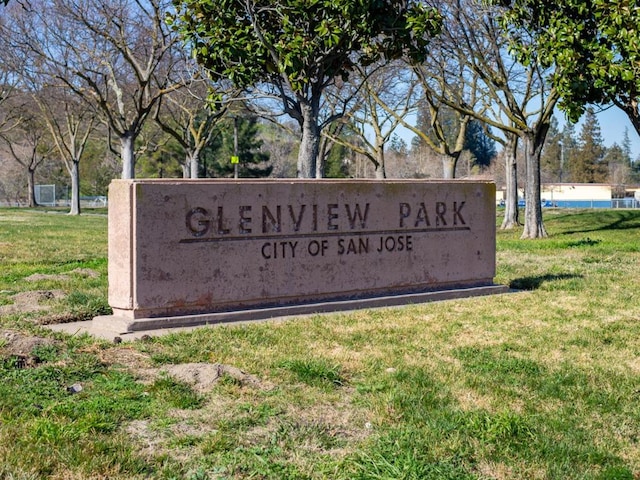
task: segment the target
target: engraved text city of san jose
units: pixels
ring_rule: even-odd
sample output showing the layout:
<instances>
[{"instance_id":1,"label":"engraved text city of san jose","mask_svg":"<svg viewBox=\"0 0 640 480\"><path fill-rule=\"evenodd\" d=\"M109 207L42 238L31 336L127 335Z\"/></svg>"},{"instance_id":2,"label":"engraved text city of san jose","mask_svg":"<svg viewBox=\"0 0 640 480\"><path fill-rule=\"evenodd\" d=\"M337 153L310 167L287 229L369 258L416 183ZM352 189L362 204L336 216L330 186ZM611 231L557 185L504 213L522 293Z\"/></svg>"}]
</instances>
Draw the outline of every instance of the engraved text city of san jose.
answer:
<instances>
[{"instance_id":1,"label":"engraved text city of san jose","mask_svg":"<svg viewBox=\"0 0 640 480\"><path fill-rule=\"evenodd\" d=\"M414 249L416 236L435 232L469 230L465 215L465 201L431 202L397 202L396 215L381 222L374 222L375 210L370 203L351 203L248 205L206 205L193 207L185 213L185 237L179 243L222 242L252 241L256 243L260 256L266 261L333 255L355 255L410 252ZM370 226L382 223L389 226L384 228Z\"/></svg>"}]
</instances>

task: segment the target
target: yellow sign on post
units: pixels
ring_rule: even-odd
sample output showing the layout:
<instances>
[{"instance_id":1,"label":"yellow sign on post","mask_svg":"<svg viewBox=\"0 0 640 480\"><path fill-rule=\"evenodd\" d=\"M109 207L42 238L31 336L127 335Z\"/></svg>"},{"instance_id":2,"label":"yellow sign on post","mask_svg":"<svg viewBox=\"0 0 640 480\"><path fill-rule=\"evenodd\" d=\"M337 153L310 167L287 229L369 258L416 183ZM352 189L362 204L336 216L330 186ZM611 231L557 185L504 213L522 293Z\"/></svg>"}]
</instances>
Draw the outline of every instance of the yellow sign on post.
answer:
<instances>
[{"instance_id":1,"label":"yellow sign on post","mask_svg":"<svg viewBox=\"0 0 640 480\"><path fill-rule=\"evenodd\" d=\"M239 156L232 156L231 159L231 164L238 164L239 162Z\"/></svg>"}]
</instances>

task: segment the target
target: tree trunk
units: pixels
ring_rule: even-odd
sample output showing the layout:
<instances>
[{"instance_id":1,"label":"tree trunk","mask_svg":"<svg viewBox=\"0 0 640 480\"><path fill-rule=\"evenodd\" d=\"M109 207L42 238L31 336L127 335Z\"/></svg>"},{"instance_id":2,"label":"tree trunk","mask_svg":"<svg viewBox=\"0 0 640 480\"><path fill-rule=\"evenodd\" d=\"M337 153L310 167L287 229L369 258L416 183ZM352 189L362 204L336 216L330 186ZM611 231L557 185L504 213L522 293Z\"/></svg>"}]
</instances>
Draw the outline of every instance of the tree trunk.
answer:
<instances>
[{"instance_id":1,"label":"tree trunk","mask_svg":"<svg viewBox=\"0 0 640 480\"><path fill-rule=\"evenodd\" d=\"M517 227L519 223L518 194L517 177L517 153L518 137L509 133L507 137L507 142L504 149L505 159L505 177L506 189L504 201L505 201L505 211L501 229L511 229Z\"/></svg>"},{"instance_id":2,"label":"tree trunk","mask_svg":"<svg viewBox=\"0 0 640 480\"><path fill-rule=\"evenodd\" d=\"M122 179L131 179L135 178L135 164L134 151L135 137L132 133L128 133L120 138L121 148L122 170Z\"/></svg>"},{"instance_id":3,"label":"tree trunk","mask_svg":"<svg viewBox=\"0 0 640 480\"><path fill-rule=\"evenodd\" d=\"M70 173L71 181L71 191L70 208L69 215L80 215L81 211L80 200L80 183L79 164L79 160L73 160L70 164L71 169Z\"/></svg>"},{"instance_id":4,"label":"tree trunk","mask_svg":"<svg viewBox=\"0 0 640 480\"><path fill-rule=\"evenodd\" d=\"M620 100L614 100L615 105L622 109L625 113L629 119L636 132L640 135L640 114L638 102L636 99L630 99L625 102L621 102Z\"/></svg>"},{"instance_id":5,"label":"tree trunk","mask_svg":"<svg viewBox=\"0 0 640 480\"><path fill-rule=\"evenodd\" d=\"M200 151L196 150L190 154L189 162L190 178L195 179L199 178L199 152Z\"/></svg>"},{"instance_id":6,"label":"tree trunk","mask_svg":"<svg viewBox=\"0 0 640 480\"><path fill-rule=\"evenodd\" d=\"M545 131L544 125L540 127L533 132L524 135L526 166L526 175L525 198L526 202L525 211L525 224L521 239L531 239L547 237L548 235L544 226L543 222L541 202L541 188L540 159L545 136L548 129L548 123Z\"/></svg>"},{"instance_id":7,"label":"tree trunk","mask_svg":"<svg viewBox=\"0 0 640 480\"><path fill-rule=\"evenodd\" d=\"M35 196L35 169L28 168L28 205L30 208L34 208L38 206Z\"/></svg>"},{"instance_id":8,"label":"tree trunk","mask_svg":"<svg viewBox=\"0 0 640 480\"><path fill-rule=\"evenodd\" d=\"M324 178L325 176L325 156L320 154L319 153L316 163L316 171L315 178Z\"/></svg>"},{"instance_id":9,"label":"tree trunk","mask_svg":"<svg viewBox=\"0 0 640 480\"><path fill-rule=\"evenodd\" d=\"M318 109L307 103L301 103L302 115L303 119L302 126L302 138L298 156L297 169L297 178L316 178L316 167L319 150L320 134L318 123Z\"/></svg>"},{"instance_id":10,"label":"tree trunk","mask_svg":"<svg viewBox=\"0 0 640 480\"><path fill-rule=\"evenodd\" d=\"M459 153L452 155L443 155L442 159L443 173L443 179L454 179L455 177L456 165L459 157Z\"/></svg>"},{"instance_id":11,"label":"tree trunk","mask_svg":"<svg viewBox=\"0 0 640 480\"><path fill-rule=\"evenodd\" d=\"M384 143L384 139L379 136L376 140L377 149L376 150L377 162L375 165L375 178L379 180L387 179L386 170L385 156Z\"/></svg>"}]
</instances>

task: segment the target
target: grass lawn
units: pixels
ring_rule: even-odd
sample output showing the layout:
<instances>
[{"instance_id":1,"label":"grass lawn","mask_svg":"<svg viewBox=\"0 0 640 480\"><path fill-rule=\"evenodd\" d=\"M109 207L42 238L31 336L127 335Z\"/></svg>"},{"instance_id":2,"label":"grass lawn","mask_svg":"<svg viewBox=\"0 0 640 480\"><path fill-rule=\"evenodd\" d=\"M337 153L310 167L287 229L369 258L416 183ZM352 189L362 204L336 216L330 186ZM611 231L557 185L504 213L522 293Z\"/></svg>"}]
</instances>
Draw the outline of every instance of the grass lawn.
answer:
<instances>
[{"instance_id":1,"label":"grass lawn","mask_svg":"<svg viewBox=\"0 0 640 480\"><path fill-rule=\"evenodd\" d=\"M0 211L0 479L246 479L640 479L640 211L547 211L548 240L519 241L520 231L498 232L497 283L511 285L517 293L386 309L369 310L239 326L228 325L121 344L106 343L86 336L62 336L42 327L46 323L86 319L109 310L106 298L106 216L79 217L6 208ZM198 372L200 382L190 383L188 372ZM203 383L210 366L219 373Z\"/></svg>"}]
</instances>

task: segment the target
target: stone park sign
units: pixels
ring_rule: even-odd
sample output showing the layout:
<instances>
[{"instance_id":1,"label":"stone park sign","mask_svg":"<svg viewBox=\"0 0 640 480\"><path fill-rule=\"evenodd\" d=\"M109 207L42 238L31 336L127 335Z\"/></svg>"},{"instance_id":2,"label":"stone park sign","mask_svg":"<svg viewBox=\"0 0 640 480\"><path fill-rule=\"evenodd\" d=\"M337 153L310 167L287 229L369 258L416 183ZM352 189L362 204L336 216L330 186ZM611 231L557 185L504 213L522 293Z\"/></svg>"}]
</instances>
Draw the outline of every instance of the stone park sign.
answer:
<instances>
[{"instance_id":1,"label":"stone park sign","mask_svg":"<svg viewBox=\"0 0 640 480\"><path fill-rule=\"evenodd\" d=\"M492 283L495 272L495 184L488 182L455 181L203 180L115 180L109 190L109 301L114 315L94 318L94 324L123 332L253 318L363 306L425 301L434 292L485 294L505 289Z\"/></svg>"}]
</instances>

